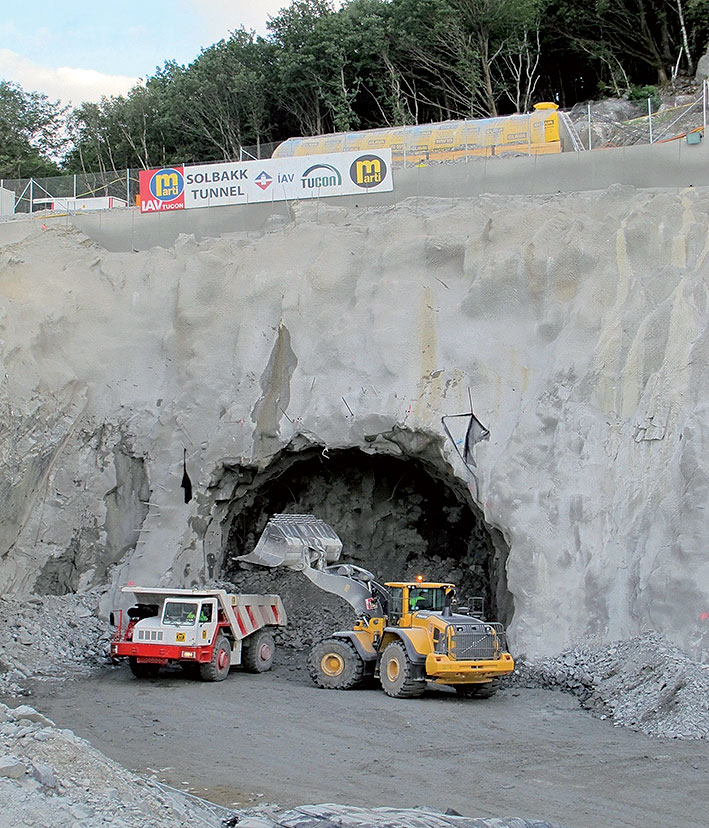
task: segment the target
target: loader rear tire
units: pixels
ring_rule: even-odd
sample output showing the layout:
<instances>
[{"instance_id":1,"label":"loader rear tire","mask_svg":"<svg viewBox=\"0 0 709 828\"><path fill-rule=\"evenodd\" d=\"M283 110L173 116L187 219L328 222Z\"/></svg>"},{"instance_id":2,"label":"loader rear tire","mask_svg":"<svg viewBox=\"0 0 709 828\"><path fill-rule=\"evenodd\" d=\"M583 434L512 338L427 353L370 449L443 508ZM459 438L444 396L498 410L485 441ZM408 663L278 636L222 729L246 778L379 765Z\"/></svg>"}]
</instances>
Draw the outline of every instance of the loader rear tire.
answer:
<instances>
[{"instance_id":1,"label":"loader rear tire","mask_svg":"<svg viewBox=\"0 0 709 828\"><path fill-rule=\"evenodd\" d=\"M380 664L380 681L382 688L386 694L394 698L414 698L422 695L425 689L425 680L415 676L413 666L406 652L404 645L396 641L387 645L383 652Z\"/></svg>"},{"instance_id":2,"label":"loader rear tire","mask_svg":"<svg viewBox=\"0 0 709 828\"><path fill-rule=\"evenodd\" d=\"M139 662L136 657L129 657L129 667L134 676L139 679L154 678L158 675L161 665L153 663Z\"/></svg>"},{"instance_id":3,"label":"loader rear tire","mask_svg":"<svg viewBox=\"0 0 709 828\"><path fill-rule=\"evenodd\" d=\"M364 663L352 644L347 639L335 638L329 638L315 644L310 653L307 664L309 674L314 683L321 688L345 690L350 689L361 683L364 675Z\"/></svg>"},{"instance_id":4,"label":"loader rear tire","mask_svg":"<svg viewBox=\"0 0 709 828\"><path fill-rule=\"evenodd\" d=\"M465 698L490 698L496 694L500 686L500 679L494 679L489 682L479 684L467 685L460 685L454 687L458 695Z\"/></svg>"},{"instance_id":5,"label":"loader rear tire","mask_svg":"<svg viewBox=\"0 0 709 828\"><path fill-rule=\"evenodd\" d=\"M264 672L270 669L273 663L275 648L275 643L273 637L269 631L265 629L260 629L246 638L243 643L242 660L242 664L247 671L255 673L259 673Z\"/></svg>"},{"instance_id":6,"label":"loader rear tire","mask_svg":"<svg viewBox=\"0 0 709 828\"><path fill-rule=\"evenodd\" d=\"M220 634L215 643L211 661L199 665L200 678L204 681L222 681L228 676L231 662L231 645L228 639Z\"/></svg>"}]
</instances>

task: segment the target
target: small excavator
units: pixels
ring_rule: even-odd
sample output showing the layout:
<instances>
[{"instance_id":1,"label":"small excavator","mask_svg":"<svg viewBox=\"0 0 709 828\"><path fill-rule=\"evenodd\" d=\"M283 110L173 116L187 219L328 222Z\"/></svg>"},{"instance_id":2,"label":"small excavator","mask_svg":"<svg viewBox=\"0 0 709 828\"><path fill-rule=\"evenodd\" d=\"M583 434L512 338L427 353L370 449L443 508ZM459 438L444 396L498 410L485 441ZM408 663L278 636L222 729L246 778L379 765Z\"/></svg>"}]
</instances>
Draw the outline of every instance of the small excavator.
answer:
<instances>
[{"instance_id":1,"label":"small excavator","mask_svg":"<svg viewBox=\"0 0 709 828\"><path fill-rule=\"evenodd\" d=\"M301 572L316 586L347 601L355 609L356 621L352 630L338 631L313 646L308 659L308 670L313 681L321 688L347 690L377 676L385 693L394 698L420 697L428 683L451 686L460 696L489 698L497 692L501 678L514 670L514 660L508 651L504 627L455 606L455 586L450 583L424 582L422 576L413 581L378 583L371 572L355 565L338 563L342 549L342 541L328 524L313 515L276 515L271 517L253 551L238 560L270 567L285 567Z\"/></svg>"}]
</instances>

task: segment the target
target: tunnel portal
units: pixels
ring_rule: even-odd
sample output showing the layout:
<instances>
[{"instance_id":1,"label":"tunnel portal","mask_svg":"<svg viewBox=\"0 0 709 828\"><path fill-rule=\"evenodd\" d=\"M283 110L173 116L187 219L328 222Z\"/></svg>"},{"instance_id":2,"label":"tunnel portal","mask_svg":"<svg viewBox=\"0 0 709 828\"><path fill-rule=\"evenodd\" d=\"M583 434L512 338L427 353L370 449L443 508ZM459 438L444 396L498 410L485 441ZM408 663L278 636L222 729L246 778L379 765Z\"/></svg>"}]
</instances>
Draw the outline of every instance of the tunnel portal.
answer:
<instances>
[{"instance_id":1,"label":"tunnel portal","mask_svg":"<svg viewBox=\"0 0 709 828\"><path fill-rule=\"evenodd\" d=\"M252 568L235 559L252 550L272 513L312 513L330 524L343 541L342 559L372 571L380 582L410 579L421 573L425 580L455 582L460 599L483 595L488 617L509 624L513 608L505 577L507 548L501 533L487 525L463 481L417 458L367 453L358 449L326 450L321 448L285 453L262 473L242 468L232 470L240 482L227 514L226 544L221 565L222 577L231 583L244 585Z\"/></svg>"}]
</instances>

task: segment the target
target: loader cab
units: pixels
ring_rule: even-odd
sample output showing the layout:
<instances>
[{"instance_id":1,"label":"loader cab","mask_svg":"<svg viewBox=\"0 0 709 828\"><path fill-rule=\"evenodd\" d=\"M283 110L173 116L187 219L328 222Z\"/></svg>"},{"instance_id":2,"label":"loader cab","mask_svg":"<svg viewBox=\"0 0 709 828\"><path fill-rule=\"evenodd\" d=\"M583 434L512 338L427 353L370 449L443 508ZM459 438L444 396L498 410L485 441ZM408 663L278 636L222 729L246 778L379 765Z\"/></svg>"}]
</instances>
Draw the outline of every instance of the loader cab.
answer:
<instances>
[{"instance_id":1,"label":"loader cab","mask_svg":"<svg viewBox=\"0 0 709 828\"><path fill-rule=\"evenodd\" d=\"M446 583L415 581L411 582L389 583L385 585L390 590L389 616L389 624L403 626L411 626L413 613L424 610L443 613L444 609L449 605L455 591L454 585Z\"/></svg>"}]
</instances>

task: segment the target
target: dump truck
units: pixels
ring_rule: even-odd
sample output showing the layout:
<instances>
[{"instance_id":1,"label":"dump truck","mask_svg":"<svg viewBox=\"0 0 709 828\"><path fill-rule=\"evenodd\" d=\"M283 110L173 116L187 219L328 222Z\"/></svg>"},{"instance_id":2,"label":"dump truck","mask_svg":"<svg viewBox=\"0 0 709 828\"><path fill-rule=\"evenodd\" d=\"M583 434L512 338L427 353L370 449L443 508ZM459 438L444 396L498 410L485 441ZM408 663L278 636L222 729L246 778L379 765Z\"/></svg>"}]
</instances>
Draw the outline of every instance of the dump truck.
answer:
<instances>
[{"instance_id":1,"label":"dump truck","mask_svg":"<svg viewBox=\"0 0 709 828\"><path fill-rule=\"evenodd\" d=\"M504 627L456 605L456 589L453 583L423 581L422 575L411 581L378 583L371 572L353 564L338 563L342 549L342 541L327 523L311 515L273 515L252 552L238 560L270 567L284 567L301 572L316 586L347 601L355 609L356 619L353 629L338 631L314 645L307 660L310 677L319 687L331 689L351 689L373 676L378 679L384 692L396 698L421 696L428 684L451 686L460 696L488 698L495 694L502 678L514 671L514 660L508 651Z\"/></svg>"},{"instance_id":2,"label":"dump truck","mask_svg":"<svg viewBox=\"0 0 709 828\"><path fill-rule=\"evenodd\" d=\"M250 672L264 672L272 666L275 649L271 628L285 625L288 619L279 595L229 594L223 589L178 589L151 587L125 586L121 592L133 594L136 603L125 612L121 610L111 613L111 622L116 628L109 647L112 659L127 658L132 672L138 678L154 678L161 668L169 664L178 664L188 676L199 677L205 681L220 681L226 678L231 666L241 665Z\"/></svg>"}]
</instances>

